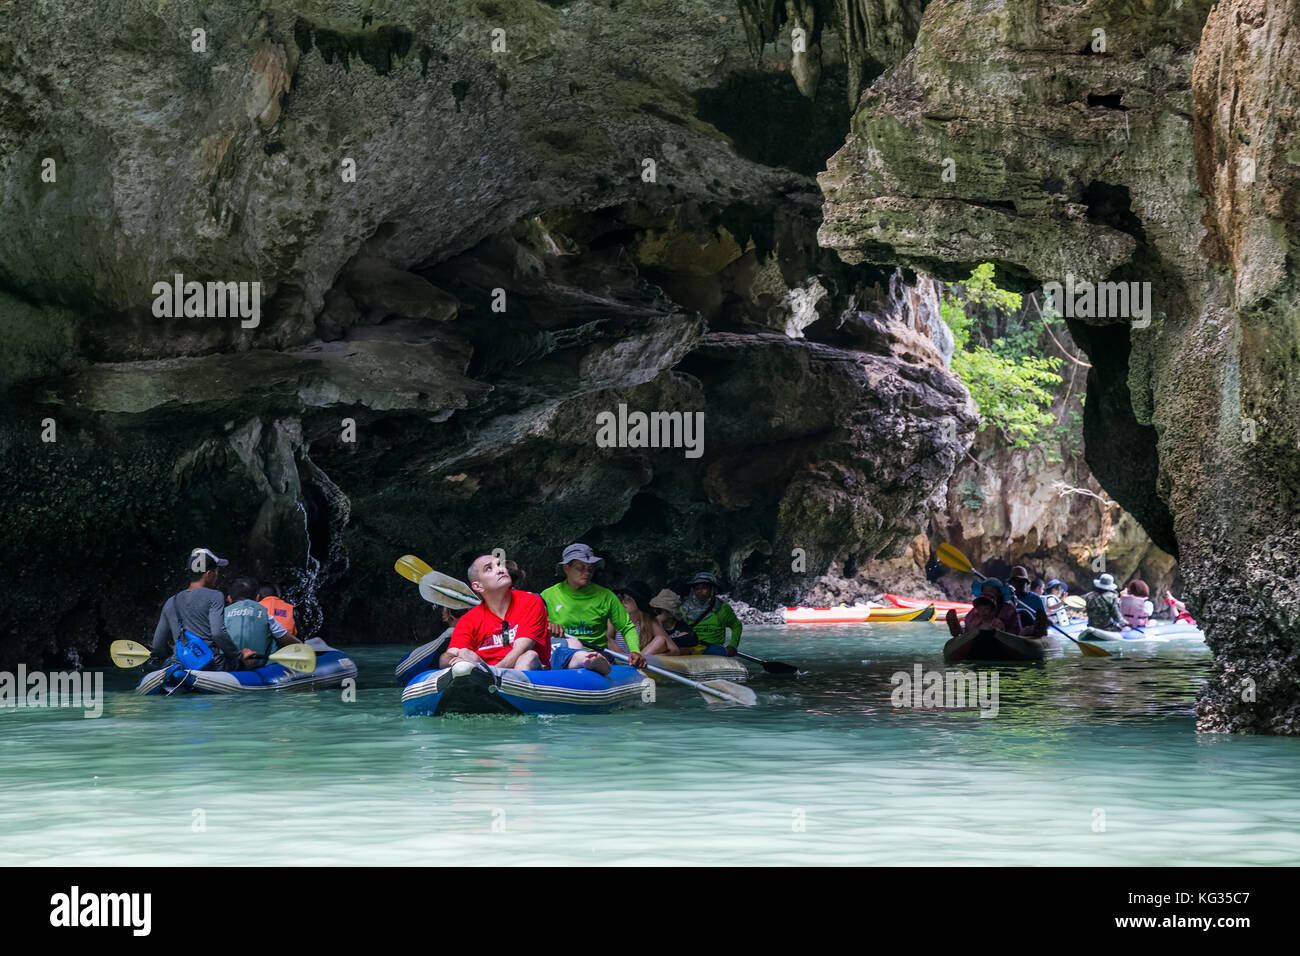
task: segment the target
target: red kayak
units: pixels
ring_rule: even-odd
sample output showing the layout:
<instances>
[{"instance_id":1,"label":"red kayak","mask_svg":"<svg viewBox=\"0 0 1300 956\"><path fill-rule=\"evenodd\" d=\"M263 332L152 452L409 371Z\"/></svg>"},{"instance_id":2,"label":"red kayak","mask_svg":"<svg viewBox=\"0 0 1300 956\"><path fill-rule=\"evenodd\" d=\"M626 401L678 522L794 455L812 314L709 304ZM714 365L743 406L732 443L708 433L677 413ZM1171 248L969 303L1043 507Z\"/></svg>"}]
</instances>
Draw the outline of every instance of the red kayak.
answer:
<instances>
[{"instance_id":1,"label":"red kayak","mask_svg":"<svg viewBox=\"0 0 1300 956\"><path fill-rule=\"evenodd\" d=\"M936 619L943 617L949 609L955 610L959 616L963 616L971 610L973 604L966 602L941 601L928 599L913 599L887 593L883 595L885 600L899 608L921 608L933 605L936 612Z\"/></svg>"}]
</instances>

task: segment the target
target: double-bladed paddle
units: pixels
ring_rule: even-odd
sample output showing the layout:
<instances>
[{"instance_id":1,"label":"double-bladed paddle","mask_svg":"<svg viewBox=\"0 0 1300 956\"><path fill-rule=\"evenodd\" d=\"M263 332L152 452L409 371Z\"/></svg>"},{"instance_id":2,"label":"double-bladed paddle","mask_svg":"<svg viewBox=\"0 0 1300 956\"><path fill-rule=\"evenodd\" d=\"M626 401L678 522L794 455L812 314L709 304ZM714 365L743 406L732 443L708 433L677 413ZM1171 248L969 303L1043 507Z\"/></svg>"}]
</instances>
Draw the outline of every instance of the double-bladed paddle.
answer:
<instances>
[{"instance_id":1,"label":"double-bladed paddle","mask_svg":"<svg viewBox=\"0 0 1300 956\"><path fill-rule=\"evenodd\" d=\"M982 581L986 576L975 570L967 557L950 544L943 543L938 546L936 553L939 560L946 565L960 571L973 574ZM1099 657L1111 657L1111 653L1092 644L1078 641L1055 624L1048 621L1049 625L1078 646L1084 656ZM1035 612L1017 598L1016 603L1028 611Z\"/></svg>"},{"instance_id":2,"label":"double-bladed paddle","mask_svg":"<svg viewBox=\"0 0 1300 956\"><path fill-rule=\"evenodd\" d=\"M477 606L480 602L479 597L464 583L450 576L437 571L414 555L404 555L395 562L395 570L404 577L419 585L421 596L428 602L453 609L464 610Z\"/></svg>"},{"instance_id":3,"label":"double-bladed paddle","mask_svg":"<svg viewBox=\"0 0 1300 956\"><path fill-rule=\"evenodd\" d=\"M292 644L278 650L270 655L267 659L300 673L313 673L316 667L316 654L313 648L305 644ZM136 642L128 640L117 640L110 645L110 656L115 665L122 668L133 668L147 662L152 655L150 649ZM197 661L188 662L181 660L182 665L189 669L198 669L189 665Z\"/></svg>"}]
</instances>

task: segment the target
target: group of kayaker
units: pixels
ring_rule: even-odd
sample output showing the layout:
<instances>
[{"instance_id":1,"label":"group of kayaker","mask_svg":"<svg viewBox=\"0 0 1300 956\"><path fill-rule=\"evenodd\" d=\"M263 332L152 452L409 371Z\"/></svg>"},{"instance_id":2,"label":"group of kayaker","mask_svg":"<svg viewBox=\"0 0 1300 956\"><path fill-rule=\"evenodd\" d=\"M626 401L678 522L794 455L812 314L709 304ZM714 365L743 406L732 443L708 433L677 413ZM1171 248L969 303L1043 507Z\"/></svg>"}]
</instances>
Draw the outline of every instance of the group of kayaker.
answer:
<instances>
[{"instance_id":1,"label":"group of kayaker","mask_svg":"<svg viewBox=\"0 0 1300 956\"><path fill-rule=\"evenodd\" d=\"M262 666L277 646L299 643L292 605L280 598L277 588L269 584L261 586L251 577L234 579L225 595L218 589L219 569L230 564L207 548L195 548L186 559L185 569L189 579L188 586L168 599L163 605L151 646L154 663L170 661L177 643L186 632L206 643L214 655L204 669L233 670Z\"/></svg>"},{"instance_id":2,"label":"group of kayaker","mask_svg":"<svg viewBox=\"0 0 1300 956\"><path fill-rule=\"evenodd\" d=\"M652 598L647 585L634 581L613 591L593 582L593 575L603 560L586 544L575 543L564 549L558 567L564 579L536 594L514 587L523 573L489 553L476 558L466 573L469 586L481 602L456 619L447 649L439 656L438 667L448 667L460 660L522 670L586 668L607 675L611 666L606 649L625 647L630 665L643 668L646 654L736 654L743 626L729 605L717 597L717 579L707 571L694 576L687 600L665 588Z\"/></svg>"},{"instance_id":3,"label":"group of kayaker","mask_svg":"<svg viewBox=\"0 0 1300 956\"><path fill-rule=\"evenodd\" d=\"M1008 576L1006 584L997 578L985 578L971 585L976 597L964 622L960 625L955 611L950 610L946 618L949 629L954 636L990 629L1026 637L1040 638L1045 635L1049 621L1062 625L1066 623L1065 598L1069 586L1056 578L1045 584L1039 578L1031 586L1028 570L1016 565ZM1143 628L1148 624L1154 612L1147 584L1140 579L1132 579L1121 594L1112 574L1104 573L1093 582L1095 590L1085 595L1088 629L1081 638L1097 640L1118 639L1121 631L1130 628ZM1176 616L1186 614L1185 607L1171 605Z\"/></svg>"}]
</instances>

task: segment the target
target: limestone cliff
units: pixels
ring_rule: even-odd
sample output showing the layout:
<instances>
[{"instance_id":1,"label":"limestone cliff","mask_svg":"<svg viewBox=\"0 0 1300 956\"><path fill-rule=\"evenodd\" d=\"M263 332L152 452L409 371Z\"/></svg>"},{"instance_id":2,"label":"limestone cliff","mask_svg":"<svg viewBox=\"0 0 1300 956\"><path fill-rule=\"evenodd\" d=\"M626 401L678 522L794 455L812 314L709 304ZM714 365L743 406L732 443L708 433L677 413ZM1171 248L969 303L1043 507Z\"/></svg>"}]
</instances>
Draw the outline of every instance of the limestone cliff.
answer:
<instances>
[{"instance_id":1,"label":"limestone cliff","mask_svg":"<svg viewBox=\"0 0 1300 956\"><path fill-rule=\"evenodd\" d=\"M1300 733L1300 564L1300 415L1300 319L1296 273L1300 196L1300 4L1292 0L1226 0L1215 6L1190 0L1093 0L1069 4L1012 0L930 4L912 52L864 93L847 143L821 180L826 199L822 241L853 262L901 262L956 280L977 261L990 260L1027 289L1066 281L1149 283L1152 313L1075 314L1069 329L1091 360L1085 423L1087 459L1103 488L1139 519L1156 543L1179 558L1196 612L1216 653L1215 674L1199 700L1201 729Z\"/></svg>"}]
</instances>

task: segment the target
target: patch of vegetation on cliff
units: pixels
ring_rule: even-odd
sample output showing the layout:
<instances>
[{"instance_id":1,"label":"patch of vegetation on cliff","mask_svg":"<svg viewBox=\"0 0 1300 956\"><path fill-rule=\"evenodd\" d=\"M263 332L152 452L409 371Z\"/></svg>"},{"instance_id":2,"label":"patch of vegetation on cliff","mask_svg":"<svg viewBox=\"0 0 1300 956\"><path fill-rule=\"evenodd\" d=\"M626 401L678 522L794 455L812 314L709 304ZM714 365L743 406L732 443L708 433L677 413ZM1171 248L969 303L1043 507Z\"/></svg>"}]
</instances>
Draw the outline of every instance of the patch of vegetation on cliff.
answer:
<instances>
[{"instance_id":1,"label":"patch of vegetation on cliff","mask_svg":"<svg viewBox=\"0 0 1300 956\"><path fill-rule=\"evenodd\" d=\"M1027 323L1022 295L999 288L994 281L994 265L983 262L960 287L961 295L945 294L940 307L942 317L954 335L953 371L960 376L978 406L982 419L980 431L991 426L1000 430L1010 448L1026 448L1041 440L1045 429L1056 422L1050 410L1062 378L1056 371L1062 364L1061 358L1041 355L1038 331ZM1059 318L1046 311L1043 315L1044 324L1059 323Z\"/></svg>"}]
</instances>

